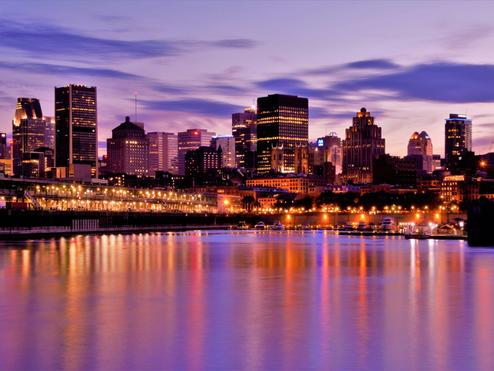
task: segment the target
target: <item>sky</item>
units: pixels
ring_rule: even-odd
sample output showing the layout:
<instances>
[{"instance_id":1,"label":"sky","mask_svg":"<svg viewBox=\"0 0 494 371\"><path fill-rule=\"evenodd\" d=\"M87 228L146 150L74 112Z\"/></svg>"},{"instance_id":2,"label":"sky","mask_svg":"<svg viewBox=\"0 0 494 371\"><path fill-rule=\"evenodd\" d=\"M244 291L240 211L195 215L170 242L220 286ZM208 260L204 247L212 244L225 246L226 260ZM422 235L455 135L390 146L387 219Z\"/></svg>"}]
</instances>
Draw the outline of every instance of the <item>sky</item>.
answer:
<instances>
[{"instance_id":1,"label":"sky","mask_svg":"<svg viewBox=\"0 0 494 371\"><path fill-rule=\"evenodd\" d=\"M98 88L98 132L101 154L112 128L123 122L127 114L135 121L135 96L137 96L137 121L144 122L146 130L175 132L190 128L206 128L220 134L231 134L231 114L253 104L258 97L276 93L293 94L309 98L309 130L311 140L334 131L342 138L356 111L364 106L374 115L386 139L386 151L394 155L405 155L408 139L414 131L427 131L432 139L435 153L444 154L444 119L451 113L468 114L473 120L473 150L479 154L494 150L494 26L492 22L494 2L458 1L248 1L93 1L20 1L0 0L0 131L10 132L17 97L39 97L45 116L53 115L54 87L76 82Z\"/></svg>"}]
</instances>

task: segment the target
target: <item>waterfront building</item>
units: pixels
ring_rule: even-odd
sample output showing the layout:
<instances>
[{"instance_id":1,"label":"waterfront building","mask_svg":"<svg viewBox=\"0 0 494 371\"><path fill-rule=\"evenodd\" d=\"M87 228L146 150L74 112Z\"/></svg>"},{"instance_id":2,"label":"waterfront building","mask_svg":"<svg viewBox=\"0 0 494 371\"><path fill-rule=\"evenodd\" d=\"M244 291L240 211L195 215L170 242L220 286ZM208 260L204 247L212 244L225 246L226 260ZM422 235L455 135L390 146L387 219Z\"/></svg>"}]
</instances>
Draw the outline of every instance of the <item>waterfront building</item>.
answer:
<instances>
[{"instance_id":1,"label":"waterfront building","mask_svg":"<svg viewBox=\"0 0 494 371\"><path fill-rule=\"evenodd\" d=\"M275 177L264 177L248 179L246 182L246 187L259 187L280 189L299 194L312 194L317 193L320 189L326 185L325 181L322 179L304 176L286 175Z\"/></svg>"},{"instance_id":2,"label":"waterfront building","mask_svg":"<svg viewBox=\"0 0 494 371\"><path fill-rule=\"evenodd\" d=\"M115 174L123 173L130 175L145 176L148 172L148 144L145 133L143 128L131 122L127 115L124 122L112 130L112 137L107 140L108 161L107 166L107 172Z\"/></svg>"},{"instance_id":3,"label":"waterfront building","mask_svg":"<svg viewBox=\"0 0 494 371\"><path fill-rule=\"evenodd\" d=\"M148 174L153 177L157 171L168 172L174 174L178 174L178 139L176 134L164 132L152 132L147 133L148 147L149 154L148 155Z\"/></svg>"},{"instance_id":4,"label":"waterfront building","mask_svg":"<svg viewBox=\"0 0 494 371\"><path fill-rule=\"evenodd\" d=\"M222 151L222 156L221 163L222 167L232 168L236 168L236 144L234 136L218 136L213 138L211 143L213 148L217 150L221 147Z\"/></svg>"},{"instance_id":5,"label":"waterfront building","mask_svg":"<svg viewBox=\"0 0 494 371\"><path fill-rule=\"evenodd\" d=\"M283 152L283 161L282 172L287 173L291 173L295 172L295 147L298 145L307 145L308 141L308 99L289 95L274 94L258 98L257 103L257 142L256 169L259 174L267 173L272 170L272 158L271 153L274 148L282 148Z\"/></svg>"},{"instance_id":6,"label":"waterfront building","mask_svg":"<svg viewBox=\"0 0 494 371\"><path fill-rule=\"evenodd\" d=\"M241 168L251 168L255 165L252 160L256 151L257 133L256 122L257 124L257 116L256 107L249 107L244 110L244 112L236 113L232 114L232 134L235 139L235 147L236 167Z\"/></svg>"},{"instance_id":7,"label":"waterfront building","mask_svg":"<svg viewBox=\"0 0 494 371\"><path fill-rule=\"evenodd\" d=\"M431 139L425 131L420 132L422 133L414 132L411 136L408 143L407 150L407 157L416 161L417 166L417 170L427 173L432 173L433 169L433 148Z\"/></svg>"},{"instance_id":8,"label":"waterfront building","mask_svg":"<svg viewBox=\"0 0 494 371\"><path fill-rule=\"evenodd\" d=\"M344 179L358 183L372 183L373 165L374 160L385 153L385 140L382 136L381 128L374 123L374 117L363 107L353 119L352 126L345 131L345 138L342 143L343 159L343 165L342 172Z\"/></svg>"},{"instance_id":9,"label":"waterfront building","mask_svg":"<svg viewBox=\"0 0 494 371\"><path fill-rule=\"evenodd\" d=\"M206 129L190 129L178 133L178 159L179 175L185 175L185 154L189 151L194 150L202 146L210 146L212 137L216 135L216 133L207 131Z\"/></svg>"},{"instance_id":10,"label":"waterfront building","mask_svg":"<svg viewBox=\"0 0 494 371\"><path fill-rule=\"evenodd\" d=\"M13 171L15 176L22 176L22 161L25 156L30 157L28 154L32 153L37 148L46 146L47 130L49 127L43 115L41 105L38 99L34 98L18 98L14 118L12 122L12 153Z\"/></svg>"},{"instance_id":11,"label":"waterfront building","mask_svg":"<svg viewBox=\"0 0 494 371\"><path fill-rule=\"evenodd\" d=\"M97 142L97 92L96 87L89 87L82 85L76 85L72 84L64 87L55 87L55 127L56 131L55 140L55 150L56 166L61 167L70 168L69 174L74 174L80 172L76 167L84 170L89 169L92 177L97 177L97 151L98 147Z\"/></svg>"},{"instance_id":12,"label":"waterfront building","mask_svg":"<svg viewBox=\"0 0 494 371\"><path fill-rule=\"evenodd\" d=\"M462 159L467 153L472 151L472 120L465 115L455 114L450 114L448 119L445 120L445 161L447 169L454 173L458 171L461 166Z\"/></svg>"},{"instance_id":13,"label":"waterfront building","mask_svg":"<svg viewBox=\"0 0 494 371\"><path fill-rule=\"evenodd\" d=\"M185 155L185 175L188 176L193 177L197 175L203 175L208 172L212 170L219 170L222 166L221 162L222 154L222 149L220 148L217 149L210 146L201 146L194 150L188 151Z\"/></svg>"}]
</instances>

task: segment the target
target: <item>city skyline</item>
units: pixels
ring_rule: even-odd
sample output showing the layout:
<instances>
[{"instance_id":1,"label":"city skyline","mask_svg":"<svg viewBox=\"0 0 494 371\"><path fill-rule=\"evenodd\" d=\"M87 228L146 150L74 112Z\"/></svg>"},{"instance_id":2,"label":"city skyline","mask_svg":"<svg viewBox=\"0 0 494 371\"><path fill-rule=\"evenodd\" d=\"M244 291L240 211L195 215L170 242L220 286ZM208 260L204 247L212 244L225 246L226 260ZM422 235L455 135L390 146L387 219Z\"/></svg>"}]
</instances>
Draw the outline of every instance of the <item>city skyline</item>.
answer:
<instances>
[{"instance_id":1,"label":"city skyline","mask_svg":"<svg viewBox=\"0 0 494 371\"><path fill-rule=\"evenodd\" d=\"M444 154L443 132L445 119L453 112L469 115L473 121L473 150L478 153L490 152L494 112L488 78L494 74L493 53L487 47L494 36L488 15L494 4L475 3L486 10L472 20L464 17L469 5L462 3L451 4L446 8L434 2L420 8L409 3L387 5L378 9L370 2L348 3L283 3L282 8L274 3L263 3L263 12L257 12L258 3L168 3L146 2L140 7L124 1L117 7L91 2L69 5L58 2L39 4L28 1L6 10L0 31L0 50L6 55L0 66L4 78L0 93L0 131L9 132L13 107L18 97L29 96L39 98L47 116L53 116L53 87L76 83L98 87L98 138L101 149L114 126L127 114L135 121L145 122L147 131L177 132L184 128L202 127L220 134L230 134L230 115L253 103L257 97L275 93L298 95L309 98L309 138L314 139L335 131L341 138L356 110L364 106L372 111L389 142L388 153L406 155L408 137L416 130L427 130L437 153ZM298 15L315 26L299 29L290 27ZM280 15L275 21L277 32L267 32L274 26L267 22L276 10ZM363 14L358 27L352 27L352 16L357 11ZM250 27L233 27L241 14ZM421 18L421 30L414 29L414 18ZM137 120L134 116L134 95L138 101ZM76 11L78 19L66 16ZM185 27L192 22L198 26L191 29ZM400 16L406 10L407 18Z\"/></svg>"}]
</instances>

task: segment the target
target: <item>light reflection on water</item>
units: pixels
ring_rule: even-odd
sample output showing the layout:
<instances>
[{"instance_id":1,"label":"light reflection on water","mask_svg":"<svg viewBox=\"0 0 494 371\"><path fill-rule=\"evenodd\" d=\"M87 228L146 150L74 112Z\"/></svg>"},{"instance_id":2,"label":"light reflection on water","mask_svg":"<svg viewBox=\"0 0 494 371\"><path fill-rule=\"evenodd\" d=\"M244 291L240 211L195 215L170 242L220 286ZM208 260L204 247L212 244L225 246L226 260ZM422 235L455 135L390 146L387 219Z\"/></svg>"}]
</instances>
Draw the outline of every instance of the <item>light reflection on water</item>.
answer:
<instances>
[{"instance_id":1,"label":"light reflection on water","mask_svg":"<svg viewBox=\"0 0 494 371\"><path fill-rule=\"evenodd\" d=\"M290 370L313 369L371 369L494 370L494 251L469 249L463 241L411 241L395 238L338 237L328 232L248 232L241 231L92 236L21 242L0 242L0 369L68 370L175 369L277 369Z\"/></svg>"}]
</instances>

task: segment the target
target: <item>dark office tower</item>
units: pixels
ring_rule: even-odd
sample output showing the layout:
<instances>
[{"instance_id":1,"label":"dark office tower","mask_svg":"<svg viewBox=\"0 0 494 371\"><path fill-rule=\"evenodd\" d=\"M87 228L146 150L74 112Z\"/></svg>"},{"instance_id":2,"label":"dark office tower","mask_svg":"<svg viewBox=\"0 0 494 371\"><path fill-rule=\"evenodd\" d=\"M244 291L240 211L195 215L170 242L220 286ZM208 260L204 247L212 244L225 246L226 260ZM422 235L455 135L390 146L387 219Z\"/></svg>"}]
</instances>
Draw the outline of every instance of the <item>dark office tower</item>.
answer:
<instances>
[{"instance_id":1,"label":"dark office tower","mask_svg":"<svg viewBox=\"0 0 494 371\"><path fill-rule=\"evenodd\" d=\"M202 146L194 150L188 151L185 155L185 175L191 177L198 175L203 175L213 170L219 170L222 166L221 162L222 154L222 149L220 148L217 149L209 146Z\"/></svg>"},{"instance_id":2,"label":"dark office tower","mask_svg":"<svg viewBox=\"0 0 494 371\"><path fill-rule=\"evenodd\" d=\"M36 148L45 146L45 134L46 124L43 118L41 106L39 100L34 98L18 98L14 118L12 122L12 155L14 176L22 176L22 160L25 154L34 152Z\"/></svg>"},{"instance_id":3,"label":"dark office tower","mask_svg":"<svg viewBox=\"0 0 494 371\"><path fill-rule=\"evenodd\" d=\"M205 129L190 129L178 133L178 155L179 175L185 175L185 154L189 151L194 150L202 146L210 146L212 137L217 134L213 132L209 132Z\"/></svg>"},{"instance_id":4,"label":"dark office tower","mask_svg":"<svg viewBox=\"0 0 494 371\"><path fill-rule=\"evenodd\" d=\"M472 121L464 115L454 114L450 114L449 119L446 119L445 126L445 160L447 169L454 172L459 168L463 158L467 153L472 151Z\"/></svg>"},{"instance_id":5,"label":"dark office tower","mask_svg":"<svg viewBox=\"0 0 494 371\"><path fill-rule=\"evenodd\" d=\"M256 169L259 174L270 172L271 168L271 151L273 147L283 148L283 161L282 172L287 173L293 173L295 170L294 152L297 145L308 145L308 99L294 96L275 94L264 97L258 98L257 103L257 146Z\"/></svg>"},{"instance_id":6,"label":"dark office tower","mask_svg":"<svg viewBox=\"0 0 494 371\"><path fill-rule=\"evenodd\" d=\"M8 157L7 138L7 134L5 133L0 133L0 159L7 159Z\"/></svg>"},{"instance_id":7,"label":"dark office tower","mask_svg":"<svg viewBox=\"0 0 494 371\"><path fill-rule=\"evenodd\" d=\"M97 177L97 94L96 87L88 87L81 85L67 85L69 86L55 88L55 105L56 151L56 167L69 167L69 172L76 171L74 167L90 167L92 177Z\"/></svg>"},{"instance_id":8,"label":"dark office tower","mask_svg":"<svg viewBox=\"0 0 494 371\"><path fill-rule=\"evenodd\" d=\"M112 138L107 139L107 146L108 156L107 171L111 173L122 173L131 175L146 176L148 171L148 142L143 128L131 122L129 117L127 116L124 122L112 130Z\"/></svg>"},{"instance_id":9,"label":"dark office tower","mask_svg":"<svg viewBox=\"0 0 494 371\"><path fill-rule=\"evenodd\" d=\"M232 114L232 134L235 140L235 147L236 167L243 168L248 167L247 164L250 154L256 151L256 124L257 116L255 107L249 107L244 110L244 112L236 113Z\"/></svg>"},{"instance_id":10,"label":"dark office tower","mask_svg":"<svg viewBox=\"0 0 494 371\"><path fill-rule=\"evenodd\" d=\"M358 183L372 183L373 165L374 160L385 153L385 139L382 139L381 128L374 124L374 117L363 107L353 119L353 123L351 127L346 130L345 138L342 142L343 156L343 167L342 172L344 179Z\"/></svg>"}]
</instances>

